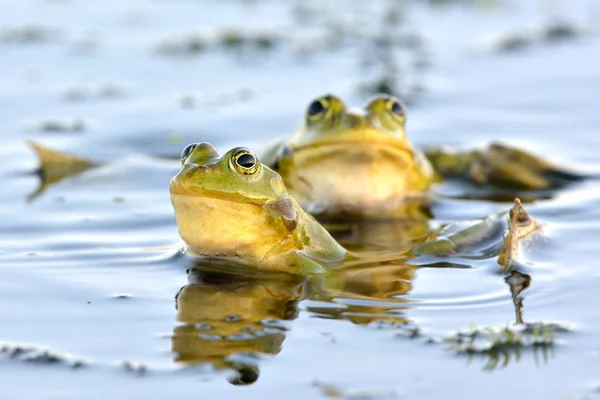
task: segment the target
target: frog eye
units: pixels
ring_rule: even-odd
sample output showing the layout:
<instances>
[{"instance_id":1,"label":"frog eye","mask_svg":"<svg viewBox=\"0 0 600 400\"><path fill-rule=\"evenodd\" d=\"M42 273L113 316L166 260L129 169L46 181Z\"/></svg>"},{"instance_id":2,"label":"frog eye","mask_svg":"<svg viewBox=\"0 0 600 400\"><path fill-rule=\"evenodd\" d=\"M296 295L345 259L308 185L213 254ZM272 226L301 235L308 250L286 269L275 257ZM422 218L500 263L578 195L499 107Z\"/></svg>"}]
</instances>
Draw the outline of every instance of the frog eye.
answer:
<instances>
[{"instance_id":1,"label":"frog eye","mask_svg":"<svg viewBox=\"0 0 600 400\"><path fill-rule=\"evenodd\" d=\"M241 174L247 175L251 175L257 172L259 168L260 164L258 160L254 154L248 149L241 148L233 152L230 161L235 170Z\"/></svg>"},{"instance_id":2,"label":"frog eye","mask_svg":"<svg viewBox=\"0 0 600 400\"><path fill-rule=\"evenodd\" d=\"M330 103L327 98L327 96L313 100L309 105L306 112L307 118L310 120L317 120L321 118L326 114L330 107Z\"/></svg>"},{"instance_id":3,"label":"frog eye","mask_svg":"<svg viewBox=\"0 0 600 400\"><path fill-rule=\"evenodd\" d=\"M393 117L398 119L403 120L406 118L406 112L404 104L398 99L393 97L389 97L391 98L386 102L386 106L388 111Z\"/></svg>"},{"instance_id":4,"label":"frog eye","mask_svg":"<svg viewBox=\"0 0 600 400\"><path fill-rule=\"evenodd\" d=\"M198 145L197 143L193 143L186 146L183 150L181 154L181 159L182 165L184 162Z\"/></svg>"}]
</instances>

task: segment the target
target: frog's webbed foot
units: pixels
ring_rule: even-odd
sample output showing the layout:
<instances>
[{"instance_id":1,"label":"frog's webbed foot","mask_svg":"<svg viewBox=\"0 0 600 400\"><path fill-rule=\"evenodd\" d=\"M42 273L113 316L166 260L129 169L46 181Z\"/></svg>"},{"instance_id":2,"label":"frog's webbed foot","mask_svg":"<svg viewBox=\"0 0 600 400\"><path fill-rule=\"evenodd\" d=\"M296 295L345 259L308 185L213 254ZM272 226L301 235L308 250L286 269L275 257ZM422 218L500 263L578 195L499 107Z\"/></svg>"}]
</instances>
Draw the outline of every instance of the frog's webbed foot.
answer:
<instances>
[{"instance_id":1,"label":"frog's webbed foot","mask_svg":"<svg viewBox=\"0 0 600 400\"><path fill-rule=\"evenodd\" d=\"M552 164L537 156L521 149L498 143L492 143L484 150L457 150L440 147L427 149L425 153L439 175L444 178L462 178L480 185L489 185L500 188L527 190L537 190L561 188L570 183L585 179L584 175L560 166Z\"/></svg>"}]
</instances>

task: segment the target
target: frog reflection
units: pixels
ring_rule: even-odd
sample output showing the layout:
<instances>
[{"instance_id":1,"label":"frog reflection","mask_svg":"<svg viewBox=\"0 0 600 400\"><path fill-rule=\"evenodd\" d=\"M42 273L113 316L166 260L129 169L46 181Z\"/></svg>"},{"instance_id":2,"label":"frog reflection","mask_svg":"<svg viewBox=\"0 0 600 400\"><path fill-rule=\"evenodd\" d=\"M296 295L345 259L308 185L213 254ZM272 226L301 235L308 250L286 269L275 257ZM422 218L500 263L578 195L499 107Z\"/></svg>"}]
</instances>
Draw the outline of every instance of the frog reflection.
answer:
<instances>
[{"instance_id":1,"label":"frog reflection","mask_svg":"<svg viewBox=\"0 0 600 400\"><path fill-rule=\"evenodd\" d=\"M355 218L336 218L320 217L319 221L344 248L358 252L366 250L382 250L403 251L411 248L432 233L431 221L434 217L429 206L416 202L412 205L407 202L404 209L404 214L402 218L373 218L369 219Z\"/></svg>"},{"instance_id":2,"label":"frog reflection","mask_svg":"<svg viewBox=\"0 0 600 400\"><path fill-rule=\"evenodd\" d=\"M310 304L306 309L323 318L348 320L356 324L368 324L376 321L403 325L411 323L404 315L403 311L409 308L409 300L402 297L409 293L412 288L412 281L415 277L415 267L407 264L392 264L365 265L334 271L325 278L314 278L307 282L307 297L311 299L331 303L325 305ZM331 307L332 302L338 307Z\"/></svg>"},{"instance_id":3,"label":"frog reflection","mask_svg":"<svg viewBox=\"0 0 600 400\"><path fill-rule=\"evenodd\" d=\"M296 319L298 312L297 304L302 288L302 281L298 278L261 276L259 280L229 276L209 274L193 270L188 273L188 283L176 294L177 320L184 323L174 329L172 341L172 350L176 355L175 362L190 364L208 363L217 369L230 368L238 371L238 376L229 381L234 384L252 384L260 377L258 367L249 363L236 361L233 356L237 354L278 354L285 338L285 327L277 321Z\"/></svg>"}]
</instances>

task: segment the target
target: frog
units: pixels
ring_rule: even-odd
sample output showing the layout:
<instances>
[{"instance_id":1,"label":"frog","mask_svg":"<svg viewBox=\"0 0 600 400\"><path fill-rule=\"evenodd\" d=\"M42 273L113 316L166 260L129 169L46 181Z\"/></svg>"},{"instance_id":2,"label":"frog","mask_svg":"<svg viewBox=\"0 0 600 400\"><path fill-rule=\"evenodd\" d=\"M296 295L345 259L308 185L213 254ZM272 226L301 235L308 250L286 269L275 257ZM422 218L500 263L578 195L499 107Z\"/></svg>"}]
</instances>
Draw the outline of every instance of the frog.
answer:
<instances>
[{"instance_id":1,"label":"frog","mask_svg":"<svg viewBox=\"0 0 600 400\"><path fill-rule=\"evenodd\" d=\"M264 149L261 158L265 164L280 173L286 185L302 207L323 221L330 216L350 215L368 218L398 216L411 220L427 218L428 211L420 212L415 203L429 205L435 198L433 191L442 181L459 179L479 187L518 190L541 190L557 188L584 178L583 174L552 164L533 154L506 144L494 142L485 150L459 150L441 146L432 146L422 150L413 145L407 134L407 112L405 104L395 96L380 94L368 99L364 107L351 109L336 95L326 94L311 101L306 109L304 121L291 136L275 140Z\"/></svg>"},{"instance_id":2,"label":"frog","mask_svg":"<svg viewBox=\"0 0 600 400\"><path fill-rule=\"evenodd\" d=\"M348 253L315 218L303 210L289 193L280 175L260 162L255 153L244 147L233 148L221 156L210 143L195 143L184 147L181 156L182 168L170 181L170 193L180 237L187 245L188 254L214 264L223 261L228 265L248 267L264 271L281 272L296 274L325 272L324 265L340 262L347 257Z\"/></svg>"},{"instance_id":3,"label":"frog","mask_svg":"<svg viewBox=\"0 0 600 400\"><path fill-rule=\"evenodd\" d=\"M424 199L433 183L439 179L424 153L413 145L406 132L407 113L405 104L398 97L387 95L377 95L367 101L364 107L349 109L341 98L330 93L313 100L307 107L304 122L291 137L274 141L263 150L261 157L263 163L279 173L288 189L303 208L313 215L343 215L372 217L382 215L404 215L415 208L406 205L409 200Z\"/></svg>"},{"instance_id":4,"label":"frog","mask_svg":"<svg viewBox=\"0 0 600 400\"><path fill-rule=\"evenodd\" d=\"M248 148L238 146L221 155L210 143L195 143L184 147L181 156L181 169L170 181L170 192L179 234L185 243L186 254L198 263L221 272L225 269L237 273L245 269L296 274L325 274L332 269L355 268L392 263L402 263L411 258L420 255L418 246L393 252L364 251L359 253L345 248L314 217L304 210L289 192L279 174L260 162L257 155ZM473 239L471 234L460 234L465 230L460 227L455 229L448 228L453 245L459 248L472 245ZM432 240L427 249L427 254L445 254L447 250L447 240ZM501 217L484 219L486 230L492 229L495 221L502 221Z\"/></svg>"}]
</instances>

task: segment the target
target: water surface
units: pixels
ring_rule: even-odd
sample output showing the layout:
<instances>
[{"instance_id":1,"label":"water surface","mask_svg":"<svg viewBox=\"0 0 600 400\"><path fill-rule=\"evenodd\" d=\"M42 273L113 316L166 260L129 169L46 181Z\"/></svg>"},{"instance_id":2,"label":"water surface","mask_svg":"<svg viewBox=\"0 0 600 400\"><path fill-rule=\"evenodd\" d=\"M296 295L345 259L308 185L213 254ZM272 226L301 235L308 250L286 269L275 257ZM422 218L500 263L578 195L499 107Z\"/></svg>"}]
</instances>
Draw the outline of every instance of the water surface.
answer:
<instances>
[{"instance_id":1,"label":"water surface","mask_svg":"<svg viewBox=\"0 0 600 400\"><path fill-rule=\"evenodd\" d=\"M238 1L172 2L136 0L123 3L32 0L0 3L0 119L1 123L0 260L0 339L6 351L0 357L4 398L162 398L195 393L210 398L324 398L339 395L358 396L363 389L373 398L592 398L598 395L599 335L597 246L600 193L594 178L556 192L551 198L527 204L528 210L543 223L546 240L527 256L529 286L520 293L524 322L556 324L554 346L530 346L497 354L456 354L443 339L473 326L501 328L516 321L515 301L494 259L469 263L471 268L413 268L402 264L348 275L345 288L322 298L303 299L301 282L280 279L213 281L186 275L186 266L176 255L180 242L168 193L168 180L179 170L178 154L188 142L209 141L222 151L242 145L258 149L270 139L296 129L311 98L332 91L357 106L369 96L365 89L390 69L371 46L381 31L388 3ZM417 1L402 9L397 38L418 34L418 45L393 47L395 89L410 100L408 133L421 146L441 144L477 146L499 139L588 172L599 170L600 49L593 1L523 3L509 0L486 8L482 2L451 2L437 7ZM28 199L38 186L35 155L24 143L28 139L94 159L104 165L51 186L34 199ZM510 207L510 203L459 198L471 189L445 183L433 211L436 224L479 217ZM275 38L271 48L231 47L217 44L225 30ZM583 25L590 32L550 42L539 36L545 26L558 20ZM502 51L491 35L526 37L520 51ZM190 53L167 47L201 37L206 47ZM231 386L232 368L242 370L250 386Z\"/></svg>"}]
</instances>

